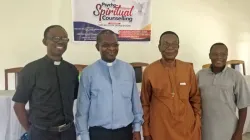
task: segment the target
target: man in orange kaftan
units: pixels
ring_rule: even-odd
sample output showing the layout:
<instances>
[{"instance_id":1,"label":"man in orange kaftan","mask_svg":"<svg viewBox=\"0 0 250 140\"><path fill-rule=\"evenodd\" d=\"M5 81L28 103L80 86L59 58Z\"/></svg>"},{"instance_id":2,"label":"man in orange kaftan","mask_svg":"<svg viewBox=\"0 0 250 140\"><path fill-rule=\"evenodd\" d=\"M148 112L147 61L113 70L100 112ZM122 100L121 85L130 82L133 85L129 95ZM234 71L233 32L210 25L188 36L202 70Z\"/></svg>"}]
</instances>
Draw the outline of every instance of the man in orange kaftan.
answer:
<instances>
[{"instance_id":1,"label":"man in orange kaftan","mask_svg":"<svg viewBox=\"0 0 250 140\"><path fill-rule=\"evenodd\" d=\"M179 38L176 33L171 31L167 31L161 35L158 47L162 55L162 59L156 61L149 65L145 70L143 76L142 88L141 95L141 99L144 112L144 119L143 130L144 140L201 140L201 129L200 131L201 123L200 117L201 115L201 100L199 91L197 85L196 77L194 72L192 63L185 62L175 59L178 53L179 45Z\"/></svg>"}]
</instances>

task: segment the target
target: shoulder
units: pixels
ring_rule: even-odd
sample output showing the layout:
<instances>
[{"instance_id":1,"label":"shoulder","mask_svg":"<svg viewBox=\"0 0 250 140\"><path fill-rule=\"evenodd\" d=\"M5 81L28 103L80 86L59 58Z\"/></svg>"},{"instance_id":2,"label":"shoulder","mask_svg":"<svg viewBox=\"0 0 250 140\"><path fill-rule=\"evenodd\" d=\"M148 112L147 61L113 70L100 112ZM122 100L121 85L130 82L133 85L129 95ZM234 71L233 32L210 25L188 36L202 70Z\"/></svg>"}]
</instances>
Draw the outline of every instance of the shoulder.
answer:
<instances>
[{"instance_id":1,"label":"shoulder","mask_svg":"<svg viewBox=\"0 0 250 140\"><path fill-rule=\"evenodd\" d=\"M120 66L127 69L131 69L132 71L133 67L130 63L129 63L119 59L115 60L118 61L116 63Z\"/></svg>"},{"instance_id":2,"label":"shoulder","mask_svg":"<svg viewBox=\"0 0 250 140\"><path fill-rule=\"evenodd\" d=\"M197 76L207 74L208 73L210 68L204 68L202 69L197 72Z\"/></svg>"},{"instance_id":3,"label":"shoulder","mask_svg":"<svg viewBox=\"0 0 250 140\"><path fill-rule=\"evenodd\" d=\"M43 58L39 58L41 59L38 59L28 63L22 68L21 73L26 73L26 72L31 74L32 73L36 71L39 67L40 66L42 65L44 61Z\"/></svg>"},{"instance_id":4,"label":"shoulder","mask_svg":"<svg viewBox=\"0 0 250 140\"><path fill-rule=\"evenodd\" d=\"M64 60L65 65L70 69L73 70L73 71L78 73L78 71L76 67L75 68L75 64L74 66L73 64L69 62Z\"/></svg>"},{"instance_id":5,"label":"shoulder","mask_svg":"<svg viewBox=\"0 0 250 140\"><path fill-rule=\"evenodd\" d=\"M151 63L145 68L144 72L147 72L145 73L149 72L154 71L159 68L160 64L160 60L157 60Z\"/></svg>"},{"instance_id":6,"label":"shoulder","mask_svg":"<svg viewBox=\"0 0 250 140\"><path fill-rule=\"evenodd\" d=\"M186 67L193 69L193 63L189 62L187 62L180 60L176 59L176 63L177 63L182 67L188 68Z\"/></svg>"},{"instance_id":7,"label":"shoulder","mask_svg":"<svg viewBox=\"0 0 250 140\"><path fill-rule=\"evenodd\" d=\"M228 67L226 70L227 76L232 77L237 80L241 80L244 79L244 76L238 71L232 68Z\"/></svg>"},{"instance_id":8,"label":"shoulder","mask_svg":"<svg viewBox=\"0 0 250 140\"><path fill-rule=\"evenodd\" d=\"M228 67L227 66L226 71L227 73L238 76L242 76L242 74L238 71L232 68Z\"/></svg>"},{"instance_id":9,"label":"shoulder","mask_svg":"<svg viewBox=\"0 0 250 140\"><path fill-rule=\"evenodd\" d=\"M95 73L95 71L99 66L99 62L97 61L89 65L82 70L82 75L84 72L84 76L85 75L92 73L92 72Z\"/></svg>"},{"instance_id":10,"label":"shoulder","mask_svg":"<svg viewBox=\"0 0 250 140\"><path fill-rule=\"evenodd\" d=\"M195 75L193 64L194 63L188 62L187 62L180 60L176 59L176 67L180 72L181 70L183 74L188 74Z\"/></svg>"}]
</instances>

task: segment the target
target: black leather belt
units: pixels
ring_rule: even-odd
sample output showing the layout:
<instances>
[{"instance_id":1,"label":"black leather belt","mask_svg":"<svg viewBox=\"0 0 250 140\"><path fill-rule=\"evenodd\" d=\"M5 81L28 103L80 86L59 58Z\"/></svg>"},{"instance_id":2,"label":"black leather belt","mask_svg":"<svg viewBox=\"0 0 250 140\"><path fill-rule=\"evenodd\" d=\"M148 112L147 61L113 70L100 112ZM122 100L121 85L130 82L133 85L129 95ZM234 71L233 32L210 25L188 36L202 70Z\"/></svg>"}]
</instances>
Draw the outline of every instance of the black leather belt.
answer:
<instances>
[{"instance_id":1,"label":"black leather belt","mask_svg":"<svg viewBox=\"0 0 250 140\"><path fill-rule=\"evenodd\" d=\"M53 127L46 127L48 128L39 126L36 125L32 125L35 127L39 129L49 131L58 132L62 132L68 129L72 126L73 122L69 122L71 123L66 123L59 126Z\"/></svg>"}]
</instances>

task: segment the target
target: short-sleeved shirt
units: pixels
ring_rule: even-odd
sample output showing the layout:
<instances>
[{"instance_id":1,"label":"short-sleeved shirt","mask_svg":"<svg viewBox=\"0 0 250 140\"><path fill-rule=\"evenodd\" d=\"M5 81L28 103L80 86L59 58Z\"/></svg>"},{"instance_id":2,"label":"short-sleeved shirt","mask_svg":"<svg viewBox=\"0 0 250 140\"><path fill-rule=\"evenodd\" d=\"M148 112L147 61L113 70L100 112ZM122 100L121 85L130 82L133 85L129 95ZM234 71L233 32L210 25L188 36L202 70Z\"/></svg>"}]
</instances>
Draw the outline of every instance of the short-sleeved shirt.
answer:
<instances>
[{"instance_id":1,"label":"short-sleeved shirt","mask_svg":"<svg viewBox=\"0 0 250 140\"><path fill-rule=\"evenodd\" d=\"M237 126L238 119L236 115L236 110L248 107L250 104L250 92L247 84L242 74L234 69L227 67L225 67L223 71L216 74L212 72L211 68L203 69L198 72L197 76L198 80L199 88L201 92L202 104L202 140L230 140Z\"/></svg>"},{"instance_id":2,"label":"short-sleeved shirt","mask_svg":"<svg viewBox=\"0 0 250 140\"><path fill-rule=\"evenodd\" d=\"M77 70L75 66L63 60L59 62L55 62L47 56L32 62L26 65L22 70L19 75L17 88L12 100L15 102L22 103L26 104L29 100L29 119L32 124L44 127L51 127L60 125L65 123L72 122L74 118L73 113L73 108L74 100L77 96L79 82L78 77L79 72Z\"/></svg>"}]
</instances>

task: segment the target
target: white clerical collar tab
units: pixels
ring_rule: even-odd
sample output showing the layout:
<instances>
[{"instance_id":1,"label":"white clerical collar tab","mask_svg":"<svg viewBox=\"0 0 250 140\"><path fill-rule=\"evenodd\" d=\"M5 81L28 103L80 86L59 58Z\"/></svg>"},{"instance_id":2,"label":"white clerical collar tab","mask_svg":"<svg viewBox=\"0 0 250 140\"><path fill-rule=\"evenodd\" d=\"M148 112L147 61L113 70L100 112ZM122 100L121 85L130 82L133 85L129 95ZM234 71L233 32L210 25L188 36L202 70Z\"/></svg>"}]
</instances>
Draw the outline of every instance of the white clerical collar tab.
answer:
<instances>
[{"instance_id":1,"label":"white clerical collar tab","mask_svg":"<svg viewBox=\"0 0 250 140\"><path fill-rule=\"evenodd\" d=\"M54 61L54 65L60 65L61 61Z\"/></svg>"},{"instance_id":2,"label":"white clerical collar tab","mask_svg":"<svg viewBox=\"0 0 250 140\"><path fill-rule=\"evenodd\" d=\"M113 65L112 63L107 63L107 67L108 65L109 67Z\"/></svg>"}]
</instances>

